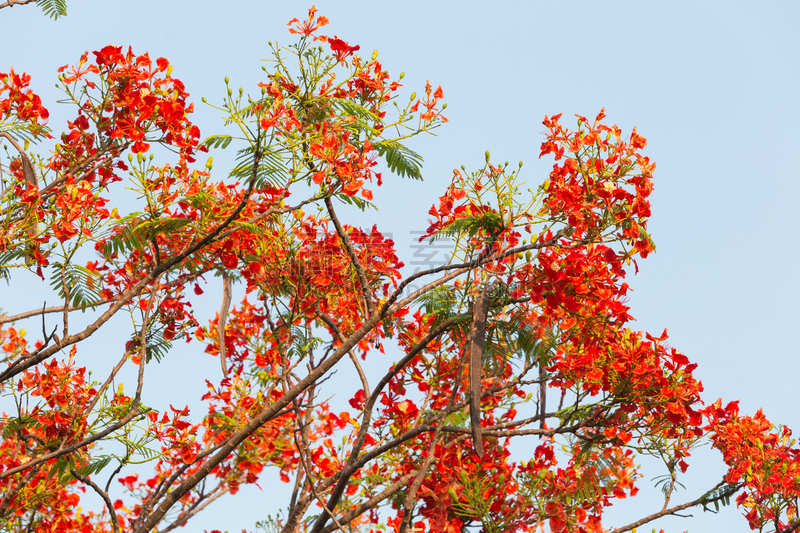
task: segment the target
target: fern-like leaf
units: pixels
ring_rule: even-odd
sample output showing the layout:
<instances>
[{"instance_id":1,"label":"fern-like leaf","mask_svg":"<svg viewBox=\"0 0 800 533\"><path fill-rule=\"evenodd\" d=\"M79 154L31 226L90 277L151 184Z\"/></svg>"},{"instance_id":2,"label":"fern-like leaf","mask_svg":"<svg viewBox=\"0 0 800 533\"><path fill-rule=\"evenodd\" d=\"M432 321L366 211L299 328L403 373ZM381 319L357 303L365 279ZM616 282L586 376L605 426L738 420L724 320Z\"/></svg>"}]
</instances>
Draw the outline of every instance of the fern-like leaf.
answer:
<instances>
[{"instance_id":1,"label":"fern-like leaf","mask_svg":"<svg viewBox=\"0 0 800 533\"><path fill-rule=\"evenodd\" d=\"M66 0L37 0L37 3L40 7L45 15L56 20L60 17L64 17L67 16L67 7Z\"/></svg>"},{"instance_id":2,"label":"fern-like leaf","mask_svg":"<svg viewBox=\"0 0 800 533\"><path fill-rule=\"evenodd\" d=\"M385 159L389 170L402 177L407 177L416 180L422 180L423 178L421 173L423 160L422 156L404 146L396 141L381 141L373 144L373 147L378 151L379 155Z\"/></svg>"},{"instance_id":3,"label":"fern-like leaf","mask_svg":"<svg viewBox=\"0 0 800 533\"><path fill-rule=\"evenodd\" d=\"M255 173L256 187L263 187L267 182L280 186L284 185L289 177L282 157L278 152L270 151L262 152L258 167ZM229 175L231 177L243 182L247 182L253 178L253 162L255 150L253 146L249 146L242 149L238 152L236 165Z\"/></svg>"},{"instance_id":4,"label":"fern-like leaf","mask_svg":"<svg viewBox=\"0 0 800 533\"><path fill-rule=\"evenodd\" d=\"M104 246L104 255L108 256L115 253L124 253L132 251L133 249L142 250L146 247L148 242L158 235L172 233L184 227L192 222L189 218L163 218L152 220L140 221L135 214L124 219L111 230L112 237L107 240Z\"/></svg>"},{"instance_id":5,"label":"fern-like leaf","mask_svg":"<svg viewBox=\"0 0 800 533\"><path fill-rule=\"evenodd\" d=\"M98 473L104 469L114 458L114 456L109 455L107 456L100 456L85 466L79 469L74 470L80 475L85 476L92 475Z\"/></svg>"},{"instance_id":6,"label":"fern-like leaf","mask_svg":"<svg viewBox=\"0 0 800 533\"><path fill-rule=\"evenodd\" d=\"M215 148L226 149L230 145L233 140L233 137L229 135L214 135L204 140L202 144L208 148Z\"/></svg>"},{"instance_id":7,"label":"fern-like leaf","mask_svg":"<svg viewBox=\"0 0 800 533\"><path fill-rule=\"evenodd\" d=\"M103 299L99 291L100 285L95 282L94 274L89 270L79 265L55 263L53 265L54 269L50 284L58 293L61 298L67 298L66 288L69 293L69 304L75 307L80 307L84 313L88 305L90 307L95 303Z\"/></svg>"}]
</instances>

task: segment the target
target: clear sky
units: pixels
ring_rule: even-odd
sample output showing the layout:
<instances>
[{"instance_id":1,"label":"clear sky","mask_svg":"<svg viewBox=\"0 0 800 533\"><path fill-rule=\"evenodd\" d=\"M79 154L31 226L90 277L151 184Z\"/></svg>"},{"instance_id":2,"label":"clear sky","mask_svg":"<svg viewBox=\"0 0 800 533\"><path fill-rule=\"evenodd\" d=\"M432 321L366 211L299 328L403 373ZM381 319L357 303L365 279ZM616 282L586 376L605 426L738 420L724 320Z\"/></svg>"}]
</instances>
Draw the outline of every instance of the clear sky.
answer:
<instances>
[{"instance_id":1,"label":"clear sky","mask_svg":"<svg viewBox=\"0 0 800 533\"><path fill-rule=\"evenodd\" d=\"M562 123L573 126L572 113L593 117L604 106L610 122L628 131L634 126L649 140L645 153L657 163L650 229L658 249L630 279L633 326L656 333L668 327L671 344L700 365L695 374L705 383L705 401L741 399L742 413L751 414L762 407L769 419L800 430L797 333L800 322L798 271L800 235L799 96L800 2L771 2L654 0L585 2L407 0L403 2L317 1L317 8L332 21L326 30L369 52L374 49L391 73L405 72L405 94L423 89L426 80L443 87L450 123L411 144L425 159L424 183L392 179L374 195L381 212L368 218L351 213L352 221L371 226L372 220L397 240L400 257L412 261L412 232L426 229L427 211L451 179L453 167L481 167L487 148L495 162L524 160L524 174L533 188L546 177L553 160L538 160L544 114L564 113ZM311 3L294 1L124 0L106 1L68 0L69 17L55 22L44 17L35 5L0 10L0 71L27 71L51 112L50 127L59 132L73 111L56 103L56 68L111 43L168 58L196 101L196 121L205 135L220 132L218 114L199 103L202 95L212 102L221 100L225 76L254 95L263 76L261 59L268 57L267 41L292 42L285 25L292 17L304 18ZM253 529L254 522L287 501L288 486L267 478L260 485L220 502L190 523L183 531ZM747 523L734 508L715 516L695 509L693 519L666 518L650 525L670 531L747 531ZM717 482L722 471L719 453L704 452L693 462L675 504L695 498ZM661 509L658 500L646 496L614 506L605 525L622 525ZM27 309L31 286L0 286L0 306L9 311ZM644 489L651 485L647 470L639 485ZM162 382L179 391L175 376ZM215 172L225 172L222 158L215 163ZM166 367L178 373L185 360ZM217 304L210 299L209 316Z\"/></svg>"}]
</instances>

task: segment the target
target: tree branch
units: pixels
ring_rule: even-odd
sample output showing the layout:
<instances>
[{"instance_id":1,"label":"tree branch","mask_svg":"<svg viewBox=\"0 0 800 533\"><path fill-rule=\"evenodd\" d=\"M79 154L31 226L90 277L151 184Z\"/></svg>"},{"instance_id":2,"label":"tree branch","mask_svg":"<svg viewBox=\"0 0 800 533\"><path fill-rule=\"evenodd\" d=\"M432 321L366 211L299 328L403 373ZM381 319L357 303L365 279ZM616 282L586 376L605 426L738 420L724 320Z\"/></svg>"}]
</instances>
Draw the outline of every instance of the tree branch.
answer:
<instances>
[{"instance_id":1,"label":"tree branch","mask_svg":"<svg viewBox=\"0 0 800 533\"><path fill-rule=\"evenodd\" d=\"M401 489L405 487L412 478L418 474L418 470L413 470L407 474L378 494L368 500L355 509L345 514L338 518L338 522L344 525L348 524L353 520L365 512L369 510ZM323 529L320 533L331 533L338 528L332 525Z\"/></svg>"},{"instance_id":2,"label":"tree branch","mask_svg":"<svg viewBox=\"0 0 800 533\"><path fill-rule=\"evenodd\" d=\"M84 476L77 473L74 469L70 468L70 473L77 479L83 483L90 486L103 500L109 512L111 520L115 533L120 533L120 528L117 516L113 505L106 491L104 491L97 485L88 478L88 476Z\"/></svg>"},{"instance_id":3,"label":"tree branch","mask_svg":"<svg viewBox=\"0 0 800 533\"><path fill-rule=\"evenodd\" d=\"M692 501L666 509L643 518L637 521L618 529L613 529L612 533L623 533L634 529L642 525L662 517L675 514L680 511L699 505L703 505L717 501L730 496L741 488L741 485L733 485L730 489L720 494L713 498L708 498L704 495ZM726 484L725 479L713 487L710 492L715 490Z\"/></svg>"},{"instance_id":4,"label":"tree branch","mask_svg":"<svg viewBox=\"0 0 800 533\"><path fill-rule=\"evenodd\" d=\"M127 415L111 426L77 443L36 458L22 465L10 469L0 473L0 480L13 475L65 454L71 453L96 441L110 434L125 425L137 416L147 413L150 409L139 411L137 406L133 406Z\"/></svg>"},{"instance_id":5,"label":"tree branch","mask_svg":"<svg viewBox=\"0 0 800 533\"><path fill-rule=\"evenodd\" d=\"M371 316L374 311L368 282L365 271L356 254L348 235L344 230L334 210L330 197L326 197L324 200L329 215L334 225L338 235L345 249L356 272L358 278L366 308L364 312L366 318Z\"/></svg>"},{"instance_id":6,"label":"tree branch","mask_svg":"<svg viewBox=\"0 0 800 533\"><path fill-rule=\"evenodd\" d=\"M8 7L12 7L15 5L23 5L37 1L35 0L8 0L4 3L0 5L0 9Z\"/></svg>"},{"instance_id":7,"label":"tree branch","mask_svg":"<svg viewBox=\"0 0 800 533\"><path fill-rule=\"evenodd\" d=\"M121 308L141 292L148 285L161 274L167 271L210 243L228 226L237 218L248 202L255 186L255 177L253 177L246 192L239 204L227 218L201 240L190 246L183 252L155 268L126 293L120 296L111 307L94 322L81 332L63 339L55 346L49 348L43 347L39 352L18 360L0 374L0 383L16 375L48 358L63 348L87 338L95 332L114 315ZM254 174L257 169L261 154L257 152L254 161Z\"/></svg>"}]
</instances>

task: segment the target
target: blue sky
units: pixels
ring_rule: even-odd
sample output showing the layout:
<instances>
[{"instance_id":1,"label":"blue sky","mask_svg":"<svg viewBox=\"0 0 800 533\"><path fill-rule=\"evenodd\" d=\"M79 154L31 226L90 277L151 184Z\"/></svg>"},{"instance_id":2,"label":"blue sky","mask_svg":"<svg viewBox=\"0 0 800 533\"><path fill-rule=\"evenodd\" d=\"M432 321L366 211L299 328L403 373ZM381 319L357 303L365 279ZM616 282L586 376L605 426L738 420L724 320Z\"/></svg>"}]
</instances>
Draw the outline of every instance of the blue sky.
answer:
<instances>
[{"instance_id":1,"label":"blue sky","mask_svg":"<svg viewBox=\"0 0 800 533\"><path fill-rule=\"evenodd\" d=\"M538 158L543 116L555 114L593 116L601 109L627 132L635 125L649 143L645 152L657 163L650 229L658 249L630 279L635 327L657 333L668 327L671 344L698 363L707 401L740 399L744 414L763 408L769 420L799 429L798 357L799 287L797 281L800 205L800 178L796 154L800 141L800 71L798 67L800 4L794 2L666 1L545 2L410 0L402 2L316 2L317 8L332 21L326 30L367 51L376 50L391 73L405 72L405 94L421 90L427 80L443 87L450 124L410 143L425 159L424 183L393 179L375 193L378 215L349 214L351 223L373 224L395 236L400 257L412 258L413 231L426 230L427 211L449 181L454 167L480 167L487 149L495 162L524 160L524 175L533 188L545 178L553 161ZM285 24L293 17L303 18L311 4L292 1L239 2L128 0L106 2L69 0L69 17L58 21L47 20L34 5L0 10L0 72L10 67L33 74L33 85L51 111L51 127L58 132L73 111L56 103L56 68L111 43L168 58L196 101L196 121L206 136L220 131L218 113L200 103L200 97L219 102L227 75L232 85L256 93L268 41L292 42ZM249 528L286 497L287 485L263 481L261 490L247 490L200 515L184 531ZM734 508L715 516L695 510L693 519L668 518L653 524L668 531L747 530L746 522ZM686 486L674 503L694 498L719 481L721 460L717 452L701 452L688 473ZM614 506L606 526L623 525L660 509L658 501L646 496ZM0 305L8 311L21 310L33 286L0 286ZM215 171L224 172L224 160L215 156ZM650 482L646 471L642 491Z\"/></svg>"}]
</instances>

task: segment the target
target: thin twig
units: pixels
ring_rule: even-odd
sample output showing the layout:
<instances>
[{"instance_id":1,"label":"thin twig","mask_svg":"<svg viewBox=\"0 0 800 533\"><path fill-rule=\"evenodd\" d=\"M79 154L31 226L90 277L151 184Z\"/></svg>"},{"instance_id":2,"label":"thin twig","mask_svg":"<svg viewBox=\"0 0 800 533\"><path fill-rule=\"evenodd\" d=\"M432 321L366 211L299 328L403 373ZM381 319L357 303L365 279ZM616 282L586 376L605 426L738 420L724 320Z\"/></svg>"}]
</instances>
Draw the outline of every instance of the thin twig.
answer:
<instances>
[{"instance_id":1,"label":"thin twig","mask_svg":"<svg viewBox=\"0 0 800 533\"><path fill-rule=\"evenodd\" d=\"M70 312L84 309L80 306L69 306L65 308L64 306L55 306L53 307L45 308L29 311L11 316L0 316L0 324L10 323L13 322L34 316L50 313L62 312L66 311ZM105 303L109 303L109 300L99 300L92 302L87 302L85 307L95 307Z\"/></svg>"},{"instance_id":2,"label":"thin twig","mask_svg":"<svg viewBox=\"0 0 800 533\"><path fill-rule=\"evenodd\" d=\"M366 308L364 312L366 318L370 316L374 313L369 284L363 267L360 262L350 239L339 220L334 210L330 197L326 197L324 201L331 220L355 270L360 284L362 294Z\"/></svg>"},{"instance_id":3,"label":"thin twig","mask_svg":"<svg viewBox=\"0 0 800 533\"><path fill-rule=\"evenodd\" d=\"M713 498L708 498L704 495L697 499L650 515L630 524L618 529L613 529L611 533L623 533L634 529L642 525L664 516L673 515L682 510L702 504L706 504L714 502L730 496L741 488L741 485L736 485L729 490L725 491ZM726 484L725 479L715 486L709 492L716 490ZM792 531L795 529L788 529L784 532ZM796 527L800 526L800 522Z\"/></svg>"},{"instance_id":4,"label":"thin twig","mask_svg":"<svg viewBox=\"0 0 800 533\"><path fill-rule=\"evenodd\" d=\"M114 506L109 497L107 492L103 490L86 476L77 473L74 469L70 468L71 475L83 483L90 486L103 500L109 512L111 520L115 533L120 533L120 528Z\"/></svg>"}]
</instances>

